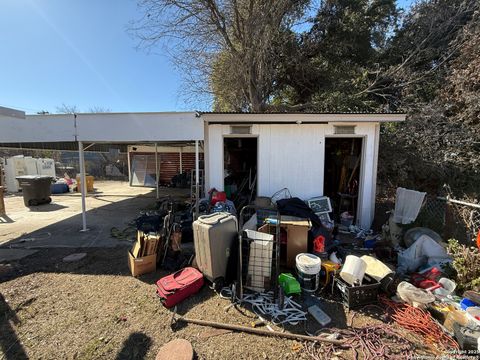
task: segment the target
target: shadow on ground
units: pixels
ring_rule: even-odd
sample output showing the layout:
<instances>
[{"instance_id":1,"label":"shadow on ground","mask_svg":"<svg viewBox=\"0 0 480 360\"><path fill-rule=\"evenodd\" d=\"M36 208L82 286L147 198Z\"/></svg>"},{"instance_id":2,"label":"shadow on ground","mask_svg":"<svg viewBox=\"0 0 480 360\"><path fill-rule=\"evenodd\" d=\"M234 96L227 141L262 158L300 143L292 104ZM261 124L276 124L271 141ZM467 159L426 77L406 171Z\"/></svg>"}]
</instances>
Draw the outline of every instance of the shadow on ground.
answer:
<instances>
[{"instance_id":1,"label":"shadow on ground","mask_svg":"<svg viewBox=\"0 0 480 360\"><path fill-rule=\"evenodd\" d=\"M90 209L86 213L88 232L81 232L82 224L82 213L77 213L70 217L48 225L28 233L28 223L25 224L25 233L20 236L0 245L0 248L29 248L36 249L56 247L77 248L104 247L113 247L128 244L124 239L113 238L110 233L112 228L124 229L129 226L142 210L150 210L155 208L156 199L154 188L149 193L132 196L128 195L117 195L113 194L103 195L99 194L89 195L89 201L102 201L101 205ZM45 205L32 207L25 217L34 222L35 213L60 212L67 206L55 203ZM171 196L175 198L185 197L185 190L163 188L160 193L161 197ZM0 226L7 226L3 230L8 231L8 224L13 221L7 217L5 221L0 220ZM109 199L115 196L122 199L115 201ZM80 202L80 197L76 196Z\"/></svg>"},{"instance_id":2,"label":"shadow on ground","mask_svg":"<svg viewBox=\"0 0 480 360\"><path fill-rule=\"evenodd\" d=\"M12 223L14 222L9 216L5 215L0 215L0 224L5 223Z\"/></svg>"},{"instance_id":3,"label":"shadow on ground","mask_svg":"<svg viewBox=\"0 0 480 360\"><path fill-rule=\"evenodd\" d=\"M18 324L20 321L15 313L20 309L13 310L5 300L2 294L0 294L0 347L3 355L2 359L9 360L16 360L29 359L11 323Z\"/></svg>"},{"instance_id":4,"label":"shadow on ground","mask_svg":"<svg viewBox=\"0 0 480 360\"><path fill-rule=\"evenodd\" d=\"M67 206L64 206L57 203L48 203L50 204L46 204L37 206L32 206L28 209L30 209L30 212L52 212L61 210L67 208Z\"/></svg>"},{"instance_id":5,"label":"shadow on ground","mask_svg":"<svg viewBox=\"0 0 480 360\"><path fill-rule=\"evenodd\" d=\"M128 337L123 344L122 349L118 353L115 359L118 360L140 360L144 359L146 355L152 344L152 339L143 333L139 332L135 332Z\"/></svg>"}]
</instances>

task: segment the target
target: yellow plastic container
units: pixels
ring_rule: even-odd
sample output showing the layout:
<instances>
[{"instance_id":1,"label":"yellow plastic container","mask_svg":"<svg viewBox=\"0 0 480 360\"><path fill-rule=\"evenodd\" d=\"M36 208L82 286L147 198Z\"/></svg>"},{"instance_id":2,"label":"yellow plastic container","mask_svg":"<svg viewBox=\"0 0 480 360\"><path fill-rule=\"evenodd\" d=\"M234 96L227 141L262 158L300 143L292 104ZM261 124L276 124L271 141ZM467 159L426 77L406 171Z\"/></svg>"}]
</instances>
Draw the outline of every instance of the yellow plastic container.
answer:
<instances>
[{"instance_id":1,"label":"yellow plastic container","mask_svg":"<svg viewBox=\"0 0 480 360\"><path fill-rule=\"evenodd\" d=\"M94 192L94 177L92 176L87 175L86 177L87 191L88 192ZM76 178L77 184L77 191L80 192L81 192L81 179L78 175Z\"/></svg>"},{"instance_id":2,"label":"yellow plastic container","mask_svg":"<svg viewBox=\"0 0 480 360\"><path fill-rule=\"evenodd\" d=\"M453 327L454 323L457 323L462 326L466 326L468 324L468 320L467 315L465 311L455 309L449 312L443 325L448 330L452 332L453 332Z\"/></svg>"}]
</instances>

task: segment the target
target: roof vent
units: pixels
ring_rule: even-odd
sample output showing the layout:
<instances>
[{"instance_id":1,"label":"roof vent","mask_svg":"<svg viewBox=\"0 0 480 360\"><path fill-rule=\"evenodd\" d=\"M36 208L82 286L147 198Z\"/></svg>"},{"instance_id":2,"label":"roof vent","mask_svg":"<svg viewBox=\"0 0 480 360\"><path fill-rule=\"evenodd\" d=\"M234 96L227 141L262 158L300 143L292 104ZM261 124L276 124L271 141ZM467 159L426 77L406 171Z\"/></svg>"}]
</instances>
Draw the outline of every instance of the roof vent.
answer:
<instances>
[{"instance_id":1,"label":"roof vent","mask_svg":"<svg viewBox=\"0 0 480 360\"><path fill-rule=\"evenodd\" d=\"M232 124L231 129L231 134L238 134L240 135L251 134L251 126L240 125L236 126L238 125L233 126Z\"/></svg>"},{"instance_id":2,"label":"roof vent","mask_svg":"<svg viewBox=\"0 0 480 360\"><path fill-rule=\"evenodd\" d=\"M340 126L334 125L334 134L355 134L355 126L353 125L344 125Z\"/></svg>"}]
</instances>

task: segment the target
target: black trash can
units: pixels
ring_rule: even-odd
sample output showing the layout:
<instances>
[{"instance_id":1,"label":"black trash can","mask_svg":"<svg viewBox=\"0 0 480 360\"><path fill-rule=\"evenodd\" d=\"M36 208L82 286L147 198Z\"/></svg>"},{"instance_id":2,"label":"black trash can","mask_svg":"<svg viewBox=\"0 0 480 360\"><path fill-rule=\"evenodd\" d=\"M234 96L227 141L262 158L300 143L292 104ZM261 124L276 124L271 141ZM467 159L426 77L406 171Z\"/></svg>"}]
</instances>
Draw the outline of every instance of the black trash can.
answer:
<instances>
[{"instance_id":1,"label":"black trash can","mask_svg":"<svg viewBox=\"0 0 480 360\"><path fill-rule=\"evenodd\" d=\"M45 175L26 175L16 177L22 190L24 202L25 206L29 207L43 204L47 204L51 202L51 190L50 186L52 182L52 177Z\"/></svg>"}]
</instances>

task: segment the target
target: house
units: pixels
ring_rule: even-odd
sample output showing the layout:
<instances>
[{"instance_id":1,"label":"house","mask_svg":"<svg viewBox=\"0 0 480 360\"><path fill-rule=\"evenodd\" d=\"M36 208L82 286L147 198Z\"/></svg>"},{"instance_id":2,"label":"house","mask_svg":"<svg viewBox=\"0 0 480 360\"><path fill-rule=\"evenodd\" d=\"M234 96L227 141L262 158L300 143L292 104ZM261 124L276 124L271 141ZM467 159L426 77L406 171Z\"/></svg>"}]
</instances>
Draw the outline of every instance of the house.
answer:
<instances>
[{"instance_id":1,"label":"house","mask_svg":"<svg viewBox=\"0 0 480 360\"><path fill-rule=\"evenodd\" d=\"M214 188L225 191L231 195L243 192L253 196L271 196L280 189L287 188L291 194L305 200L323 195L329 196L334 203L335 211L349 211L355 215L356 224L368 229L373 221L375 202L378 152L381 123L405 121L405 113L235 113L188 112L130 113L96 113L49 115L28 115L8 109L0 113L0 145L7 143L11 146L17 144L46 147L60 143L70 146L78 145L81 161L83 157L84 144L115 144L130 145L130 152L134 153L133 147L146 146L164 146L177 147L182 147L195 158L195 172L200 171L201 151L203 147L205 191ZM162 180L161 164L157 159L156 166Z\"/></svg>"}]
</instances>

